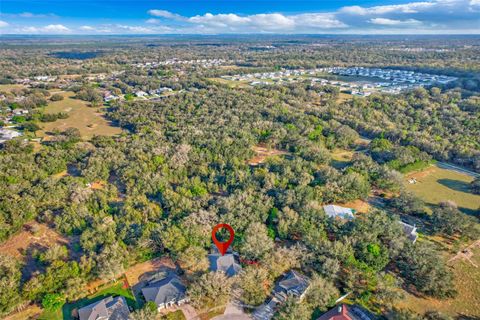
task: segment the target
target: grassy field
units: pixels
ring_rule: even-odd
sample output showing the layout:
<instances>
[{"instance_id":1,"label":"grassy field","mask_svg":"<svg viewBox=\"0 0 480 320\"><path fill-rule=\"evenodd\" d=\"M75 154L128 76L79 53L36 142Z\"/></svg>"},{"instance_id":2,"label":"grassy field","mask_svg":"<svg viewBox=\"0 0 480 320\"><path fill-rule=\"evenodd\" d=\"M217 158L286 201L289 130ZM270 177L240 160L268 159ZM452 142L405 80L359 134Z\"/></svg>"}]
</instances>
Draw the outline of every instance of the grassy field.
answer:
<instances>
[{"instance_id":1,"label":"grassy field","mask_svg":"<svg viewBox=\"0 0 480 320\"><path fill-rule=\"evenodd\" d=\"M332 158L331 163L332 166L338 169L341 169L349 165L352 159L355 152L354 151L336 148L337 149L332 150L331 155Z\"/></svg>"},{"instance_id":2,"label":"grassy field","mask_svg":"<svg viewBox=\"0 0 480 320\"><path fill-rule=\"evenodd\" d=\"M209 78L211 81L226 85L230 87L231 88L244 88L249 87L249 85L247 81L236 81L219 78Z\"/></svg>"},{"instance_id":3,"label":"grassy field","mask_svg":"<svg viewBox=\"0 0 480 320\"><path fill-rule=\"evenodd\" d=\"M89 139L95 135L104 135L109 136L119 134L122 132L121 128L112 126L110 122L104 118L101 109L89 107L86 102L71 97L75 94L72 92L60 92L64 96L64 100L49 103L45 109L45 113L56 113L63 112L68 113L69 117L66 119L60 119L56 121L43 124L43 130L36 134L40 137L44 137L46 136L55 129L62 131L70 127L73 127L79 129L83 139Z\"/></svg>"},{"instance_id":4,"label":"grassy field","mask_svg":"<svg viewBox=\"0 0 480 320\"><path fill-rule=\"evenodd\" d=\"M405 299L396 304L398 307L407 309L422 314L431 310L436 310L454 317L458 316L462 316L466 319L478 319L480 316L480 289L480 247L473 250L474 255L471 259L471 262L462 260L454 261L448 264L452 267L455 278L455 287L458 293L455 298L446 300L428 299L417 297L411 294L407 294ZM455 254L450 254L444 258L449 259Z\"/></svg>"},{"instance_id":5,"label":"grassy field","mask_svg":"<svg viewBox=\"0 0 480 320\"><path fill-rule=\"evenodd\" d=\"M478 214L478 210L480 206L480 195L475 195L469 192L469 184L474 178L466 174L457 171L441 168L437 165L433 165L423 170L406 175L405 184L407 189L413 192L422 199L429 205L435 205L443 201L450 200L455 202L458 206L460 210L468 214ZM410 178L415 178L418 182L414 184L407 183Z\"/></svg>"},{"instance_id":6,"label":"grassy field","mask_svg":"<svg viewBox=\"0 0 480 320\"><path fill-rule=\"evenodd\" d=\"M102 299L111 296L124 296L127 302L130 307L136 307L136 301L133 295L129 289L123 287L123 282L119 281L109 285L107 285L94 294L86 297L73 303L68 303L63 306L60 311L52 312L44 311L38 319L41 320L64 320L75 319L73 316L78 309Z\"/></svg>"},{"instance_id":7,"label":"grassy field","mask_svg":"<svg viewBox=\"0 0 480 320\"><path fill-rule=\"evenodd\" d=\"M177 310L169 313L165 315L161 315L157 318L159 319L164 320L186 320L186 318L181 310Z\"/></svg>"},{"instance_id":8,"label":"grassy field","mask_svg":"<svg viewBox=\"0 0 480 320\"><path fill-rule=\"evenodd\" d=\"M21 84L3 84L1 85L0 86L0 92L4 91L7 92L11 91L13 89L20 89L25 88L25 86Z\"/></svg>"}]
</instances>

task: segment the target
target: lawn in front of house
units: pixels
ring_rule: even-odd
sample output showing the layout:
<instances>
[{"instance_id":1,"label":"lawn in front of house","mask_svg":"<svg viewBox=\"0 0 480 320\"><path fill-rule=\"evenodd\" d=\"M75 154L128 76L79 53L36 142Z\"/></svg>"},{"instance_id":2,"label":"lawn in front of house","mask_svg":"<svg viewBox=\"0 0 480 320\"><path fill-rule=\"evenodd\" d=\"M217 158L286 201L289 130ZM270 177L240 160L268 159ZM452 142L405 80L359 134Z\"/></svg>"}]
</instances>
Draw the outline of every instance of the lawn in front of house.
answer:
<instances>
[{"instance_id":1,"label":"lawn in front of house","mask_svg":"<svg viewBox=\"0 0 480 320\"><path fill-rule=\"evenodd\" d=\"M133 308L137 308L137 303L133 294L129 288L124 288L124 281L117 281L112 284L107 284L103 286L100 290L95 293L84 298L71 303L64 304L62 308L54 312L50 312L45 310L39 318L39 320L66 320L75 319L73 315L75 311L90 304L100 300L109 296L123 296L126 300L129 307Z\"/></svg>"}]
</instances>

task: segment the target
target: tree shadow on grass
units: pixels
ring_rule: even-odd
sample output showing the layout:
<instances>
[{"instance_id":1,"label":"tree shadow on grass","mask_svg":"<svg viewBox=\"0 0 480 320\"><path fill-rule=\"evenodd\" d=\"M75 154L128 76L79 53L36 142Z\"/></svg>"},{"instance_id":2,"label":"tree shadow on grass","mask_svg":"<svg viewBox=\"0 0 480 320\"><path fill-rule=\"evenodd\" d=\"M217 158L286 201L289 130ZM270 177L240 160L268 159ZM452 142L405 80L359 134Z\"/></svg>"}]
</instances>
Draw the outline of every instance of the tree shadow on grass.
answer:
<instances>
[{"instance_id":1,"label":"tree shadow on grass","mask_svg":"<svg viewBox=\"0 0 480 320\"><path fill-rule=\"evenodd\" d=\"M466 182L457 180L449 179L441 179L437 180L437 182L444 186L445 186L453 190L468 193L470 193L470 184Z\"/></svg>"}]
</instances>

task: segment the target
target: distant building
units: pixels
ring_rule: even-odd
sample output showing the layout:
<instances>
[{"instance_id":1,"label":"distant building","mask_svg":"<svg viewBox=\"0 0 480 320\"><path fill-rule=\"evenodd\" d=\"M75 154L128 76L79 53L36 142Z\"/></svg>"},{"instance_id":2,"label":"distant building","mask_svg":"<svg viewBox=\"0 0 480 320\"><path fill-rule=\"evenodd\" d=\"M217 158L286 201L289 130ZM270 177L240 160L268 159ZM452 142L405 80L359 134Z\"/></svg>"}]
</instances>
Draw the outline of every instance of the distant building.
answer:
<instances>
[{"instance_id":1,"label":"distant building","mask_svg":"<svg viewBox=\"0 0 480 320\"><path fill-rule=\"evenodd\" d=\"M416 226L414 224L413 226L409 224L408 224L401 221L400 222L403 228L404 232L409 240L411 240L414 244L418 238L418 234L416 230L417 230Z\"/></svg>"},{"instance_id":2,"label":"distant building","mask_svg":"<svg viewBox=\"0 0 480 320\"><path fill-rule=\"evenodd\" d=\"M129 320L129 310L125 298L121 296L115 297L110 296L91 304L84 307L78 310L80 320Z\"/></svg>"},{"instance_id":3,"label":"distant building","mask_svg":"<svg viewBox=\"0 0 480 320\"><path fill-rule=\"evenodd\" d=\"M208 254L208 258L210 263L210 270L215 272L220 271L224 272L228 277L232 277L238 274L242 270L241 265L237 262L233 253L227 253L223 256L219 253Z\"/></svg>"},{"instance_id":4,"label":"distant building","mask_svg":"<svg viewBox=\"0 0 480 320\"><path fill-rule=\"evenodd\" d=\"M11 129L5 128L0 128L0 143L2 143L8 140L18 137L22 135L23 134L19 132Z\"/></svg>"},{"instance_id":5,"label":"distant building","mask_svg":"<svg viewBox=\"0 0 480 320\"><path fill-rule=\"evenodd\" d=\"M370 320L374 319L372 315L366 311L359 307L354 305L353 306L342 304L333 308L320 316L317 320Z\"/></svg>"},{"instance_id":6,"label":"distant building","mask_svg":"<svg viewBox=\"0 0 480 320\"><path fill-rule=\"evenodd\" d=\"M349 220L354 218L353 211L352 209L335 205L324 205L323 208L325 213L328 217L335 218L339 217L340 218Z\"/></svg>"},{"instance_id":7,"label":"distant building","mask_svg":"<svg viewBox=\"0 0 480 320\"><path fill-rule=\"evenodd\" d=\"M178 276L174 274L171 274L163 279L151 282L145 287L141 290L144 297L147 302L151 301L155 303L159 310L172 306L175 304L180 305L187 302L186 291L186 287L181 281Z\"/></svg>"},{"instance_id":8,"label":"distant building","mask_svg":"<svg viewBox=\"0 0 480 320\"><path fill-rule=\"evenodd\" d=\"M148 96L148 93L147 93L143 91L138 91L134 93L136 94L135 95L138 97L143 97Z\"/></svg>"}]
</instances>

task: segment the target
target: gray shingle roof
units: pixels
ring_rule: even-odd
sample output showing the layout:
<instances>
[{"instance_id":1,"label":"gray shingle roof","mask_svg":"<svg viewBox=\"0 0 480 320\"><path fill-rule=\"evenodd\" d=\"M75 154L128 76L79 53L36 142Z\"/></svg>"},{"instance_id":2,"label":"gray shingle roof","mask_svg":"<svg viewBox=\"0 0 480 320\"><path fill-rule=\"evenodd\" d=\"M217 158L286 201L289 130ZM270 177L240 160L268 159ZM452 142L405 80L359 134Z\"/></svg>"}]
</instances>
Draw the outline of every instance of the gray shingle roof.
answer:
<instances>
[{"instance_id":1,"label":"gray shingle roof","mask_svg":"<svg viewBox=\"0 0 480 320\"><path fill-rule=\"evenodd\" d=\"M170 275L163 279L150 283L145 287L141 289L146 301L152 301L159 305L166 303L179 301L185 298L186 294L186 288L180 280L177 275Z\"/></svg>"},{"instance_id":2,"label":"gray shingle roof","mask_svg":"<svg viewBox=\"0 0 480 320\"><path fill-rule=\"evenodd\" d=\"M129 312L128 307L126 301L124 297L120 296L114 298L110 296L91 304L79 309L79 316L80 320L125 320L129 319Z\"/></svg>"},{"instance_id":3,"label":"gray shingle roof","mask_svg":"<svg viewBox=\"0 0 480 320\"><path fill-rule=\"evenodd\" d=\"M208 254L208 258L210 262L210 269L213 271L220 271L224 272L227 276L231 277L237 274L241 271L241 265L236 262L233 254L228 253L223 256L220 254Z\"/></svg>"},{"instance_id":4,"label":"gray shingle roof","mask_svg":"<svg viewBox=\"0 0 480 320\"><path fill-rule=\"evenodd\" d=\"M345 219L353 219L354 217L352 209L335 205L324 205L323 208L327 216L330 217L334 218L339 217Z\"/></svg>"},{"instance_id":5,"label":"gray shingle roof","mask_svg":"<svg viewBox=\"0 0 480 320\"><path fill-rule=\"evenodd\" d=\"M283 278L279 281L275 289L275 293L279 293L292 294L298 297L302 296L307 289L309 285L309 279L293 270L291 270L285 274Z\"/></svg>"}]
</instances>

